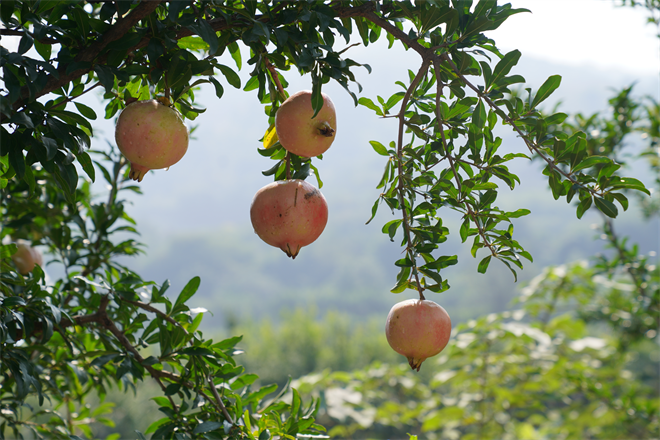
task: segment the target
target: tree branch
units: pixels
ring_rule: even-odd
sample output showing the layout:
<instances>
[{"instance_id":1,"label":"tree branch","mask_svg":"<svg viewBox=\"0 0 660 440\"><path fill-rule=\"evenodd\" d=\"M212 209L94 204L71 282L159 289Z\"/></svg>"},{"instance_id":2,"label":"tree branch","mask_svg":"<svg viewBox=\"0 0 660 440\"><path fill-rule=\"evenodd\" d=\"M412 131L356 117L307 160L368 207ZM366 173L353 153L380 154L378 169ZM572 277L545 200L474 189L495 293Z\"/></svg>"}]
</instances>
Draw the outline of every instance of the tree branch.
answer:
<instances>
[{"instance_id":1,"label":"tree branch","mask_svg":"<svg viewBox=\"0 0 660 440\"><path fill-rule=\"evenodd\" d=\"M506 123L510 125L513 129L523 140L531 153L535 153L547 163L549 167L558 172L573 184L586 189L590 193L595 196L603 196L598 191L583 185L576 180L571 174L566 172L559 167L549 158L541 152L539 146L525 135L521 129L516 125L515 121L511 118L496 104L485 94L481 91L464 76L459 70L455 64L446 53L439 55L441 60L447 62L454 72L471 89L492 108L497 111L499 115Z\"/></svg>"},{"instance_id":2,"label":"tree branch","mask_svg":"<svg viewBox=\"0 0 660 440\"><path fill-rule=\"evenodd\" d=\"M107 32L98 40L83 50L75 57L74 62L91 62L97 58L99 54L108 44L119 39L124 35L142 19L152 13L163 0L144 0L126 16L119 19L108 32ZM65 64L59 68L57 75L49 75L49 78L45 85L33 99L36 99L60 88L73 80L82 76L92 70L92 67L79 69L67 74L66 71L69 64ZM22 89L21 99L14 103L13 108L16 110L25 104L25 100L29 99L29 91L27 87Z\"/></svg>"},{"instance_id":3,"label":"tree branch","mask_svg":"<svg viewBox=\"0 0 660 440\"><path fill-rule=\"evenodd\" d=\"M110 43L120 38L141 20L151 14L163 0L144 0L126 16L118 20L109 31L104 34L101 38L84 49L76 57L73 62L87 62L91 63L95 60L100 63L106 62L107 56L97 56ZM93 66L78 69L69 73L65 73L70 64L66 63L59 66L58 73L54 75L47 75L47 80L45 85L34 97L30 98L28 86L21 89L21 98L12 105L14 112L26 105L28 100L35 100L56 90L93 70ZM336 12L338 17L345 18L360 16L365 16L373 11L375 5L368 3L352 8L337 7ZM215 32L244 27L247 23L230 24L223 17L207 21ZM134 46L128 49L129 52L147 47L152 37L144 37ZM184 28L177 31L176 40L189 36L195 35L190 29ZM263 15L255 17L255 21L266 23L271 21L269 17ZM0 113L0 123L7 117ZM242 15L235 18L240 19Z\"/></svg>"},{"instance_id":4,"label":"tree branch","mask_svg":"<svg viewBox=\"0 0 660 440\"><path fill-rule=\"evenodd\" d=\"M171 317L160 310L154 307L149 304L144 303L140 301L135 301L123 299L124 302L131 304L150 312L155 314L161 318L175 326L180 328L183 330L184 334L189 335L188 331L178 322Z\"/></svg>"}]
</instances>

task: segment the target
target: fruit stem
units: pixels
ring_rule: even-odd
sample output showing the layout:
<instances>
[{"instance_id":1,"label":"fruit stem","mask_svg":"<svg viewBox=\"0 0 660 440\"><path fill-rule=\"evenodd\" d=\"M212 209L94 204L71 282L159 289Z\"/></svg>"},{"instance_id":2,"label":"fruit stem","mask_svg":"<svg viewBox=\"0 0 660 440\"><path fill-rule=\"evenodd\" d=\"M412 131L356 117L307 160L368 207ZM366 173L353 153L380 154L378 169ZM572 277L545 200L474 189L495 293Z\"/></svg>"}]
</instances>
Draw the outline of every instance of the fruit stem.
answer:
<instances>
[{"instance_id":1,"label":"fruit stem","mask_svg":"<svg viewBox=\"0 0 660 440\"><path fill-rule=\"evenodd\" d=\"M285 169L286 174L286 178L287 180L291 180L291 169L290 171L291 166L290 162L291 162L290 154L287 150L287 152L285 156L285 165L286 171Z\"/></svg>"},{"instance_id":2,"label":"fruit stem","mask_svg":"<svg viewBox=\"0 0 660 440\"><path fill-rule=\"evenodd\" d=\"M269 60L268 57L264 57L264 62L266 67L270 72L273 80L278 90L281 95L282 100L286 99L285 91L279 79L278 74L276 69Z\"/></svg>"}]
</instances>

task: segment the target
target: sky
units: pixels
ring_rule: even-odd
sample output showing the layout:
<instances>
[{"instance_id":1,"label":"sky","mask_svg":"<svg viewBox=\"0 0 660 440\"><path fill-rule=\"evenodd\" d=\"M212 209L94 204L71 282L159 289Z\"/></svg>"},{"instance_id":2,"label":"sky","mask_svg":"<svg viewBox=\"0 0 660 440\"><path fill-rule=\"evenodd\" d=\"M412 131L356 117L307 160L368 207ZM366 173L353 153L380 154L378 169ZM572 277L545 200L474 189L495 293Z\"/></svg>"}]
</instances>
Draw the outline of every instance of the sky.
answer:
<instances>
[{"instance_id":1,"label":"sky","mask_svg":"<svg viewBox=\"0 0 660 440\"><path fill-rule=\"evenodd\" d=\"M658 74L660 70L660 39L655 36L659 29L650 24L646 24L647 11L643 8L617 7L615 0L511 0L512 7L529 9L532 13L520 13L509 18L502 27L490 34L502 50L511 50L517 47L524 56L531 56L548 61L576 65L588 65L625 71L638 74Z\"/></svg>"}]
</instances>

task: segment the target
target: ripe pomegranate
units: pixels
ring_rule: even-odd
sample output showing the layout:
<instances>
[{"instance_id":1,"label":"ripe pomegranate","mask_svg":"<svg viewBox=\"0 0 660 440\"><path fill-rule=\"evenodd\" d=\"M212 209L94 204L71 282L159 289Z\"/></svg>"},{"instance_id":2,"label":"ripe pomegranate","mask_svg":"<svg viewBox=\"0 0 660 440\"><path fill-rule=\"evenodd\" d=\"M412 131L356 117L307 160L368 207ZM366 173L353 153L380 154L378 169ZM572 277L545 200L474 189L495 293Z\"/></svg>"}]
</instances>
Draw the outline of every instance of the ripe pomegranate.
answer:
<instances>
[{"instance_id":1,"label":"ripe pomegranate","mask_svg":"<svg viewBox=\"0 0 660 440\"><path fill-rule=\"evenodd\" d=\"M410 299L398 303L393 306L388 315L386 325L386 336L389 344L398 353L406 356L412 369L419 370L423 361L441 352L448 343L451 332L451 320L444 308L431 300Z\"/></svg>"},{"instance_id":2,"label":"ripe pomegranate","mask_svg":"<svg viewBox=\"0 0 660 440\"><path fill-rule=\"evenodd\" d=\"M290 257L295 259L301 248L314 242L322 233L326 225L328 217L328 208L326 200L322 193L314 186L302 180L295 179L273 182L260 189L255 195L250 208L250 218L256 234L269 245L280 248Z\"/></svg>"},{"instance_id":3,"label":"ripe pomegranate","mask_svg":"<svg viewBox=\"0 0 660 440\"><path fill-rule=\"evenodd\" d=\"M17 243L18 249L16 253L12 255L12 259L18 270L22 275L26 275L34 269L36 264L43 267L43 259L41 253L36 249L24 242Z\"/></svg>"},{"instance_id":4,"label":"ripe pomegranate","mask_svg":"<svg viewBox=\"0 0 660 440\"><path fill-rule=\"evenodd\" d=\"M134 180L141 181L149 169L160 169L169 167L179 161L187 151L189 140L189 132L180 114L173 108L164 105L155 100L147 100L130 103L121 113L116 124L115 138L119 149L132 165L128 176Z\"/></svg>"},{"instance_id":5,"label":"ripe pomegranate","mask_svg":"<svg viewBox=\"0 0 660 440\"><path fill-rule=\"evenodd\" d=\"M275 126L277 135L282 146L291 153L304 157L310 157L317 156L325 152L333 143L337 125L335 108L333 103L327 95L322 93L324 103L318 114L313 118L314 112L311 101L312 91L299 91L291 96L282 103L275 116Z\"/></svg>"}]
</instances>

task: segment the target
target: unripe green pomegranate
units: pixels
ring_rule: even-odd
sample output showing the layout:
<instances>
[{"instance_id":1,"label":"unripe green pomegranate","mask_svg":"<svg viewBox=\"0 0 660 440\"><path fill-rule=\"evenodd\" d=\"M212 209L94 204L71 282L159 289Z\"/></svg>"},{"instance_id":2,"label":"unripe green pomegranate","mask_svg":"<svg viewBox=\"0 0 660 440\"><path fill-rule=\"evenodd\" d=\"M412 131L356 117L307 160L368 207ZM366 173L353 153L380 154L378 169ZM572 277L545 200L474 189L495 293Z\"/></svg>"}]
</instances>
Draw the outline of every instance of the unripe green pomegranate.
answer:
<instances>
[{"instance_id":1,"label":"unripe green pomegranate","mask_svg":"<svg viewBox=\"0 0 660 440\"><path fill-rule=\"evenodd\" d=\"M328 215L328 207L325 197L316 187L302 180L294 179L273 182L260 189L255 195L250 210L250 218L255 231L259 237L269 245L280 248L290 257L295 259L301 248L314 242L322 233L327 223Z\"/></svg>"},{"instance_id":2,"label":"unripe green pomegranate","mask_svg":"<svg viewBox=\"0 0 660 440\"><path fill-rule=\"evenodd\" d=\"M18 249L16 253L12 255L12 259L18 270L22 275L26 275L34 269L36 264L43 267L43 259L41 253L36 249L24 242L19 241L17 244Z\"/></svg>"},{"instance_id":3,"label":"unripe green pomegranate","mask_svg":"<svg viewBox=\"0 0 660 440\"><path fill-rule=\"evenodd\" d=\"M329 149L334 140L337 128L336 113L333 102L326 94L322 93L323 101L323 106L317 115L313 118L314 112L311 101L312 91L301 91L292 95L282 103L275 116L275 128L280 143L288 152L304 157L311 157L320 155Z\"/></svg>"},{"instance_id":4,"label":"unripe green pomegranate","mask_svg":"<svg viewBox=\"0 0 660 440\"><path fill-rule=\"evenodd\" d=\"M180 114L173 108L164 105L155 100L145 100L129 104L121 113L117 122L115 134L117 146L122 153L131 163L129 177L134 180L141 181L149 169L160 169L167 168L175 164L183 157L187 150L189 142L189 132Z\"/></svg>"},{"instance_id":5,"label":"unripe green pomegranate","mask_svg":"<svg viewBox=\"0 0 660 440\"><path fill-rule=\"evenodd\" d=\"M405 355L412 369L419 370L423 361L441 352L448 343L451 333L451 319L443 307L430 300L410 299L398 303L393 306L388 315L386 325L386 336L389 344L399 354Z\"/></svg>"}]
</instances>

